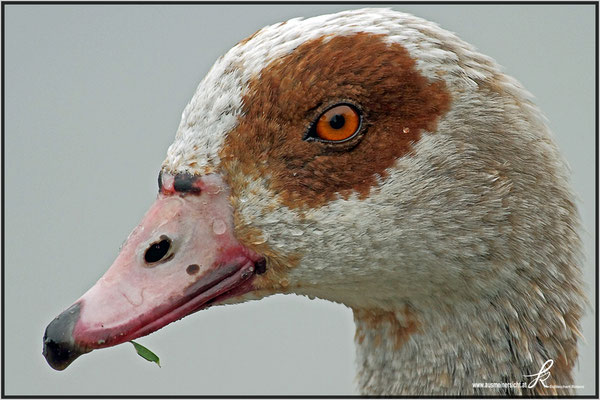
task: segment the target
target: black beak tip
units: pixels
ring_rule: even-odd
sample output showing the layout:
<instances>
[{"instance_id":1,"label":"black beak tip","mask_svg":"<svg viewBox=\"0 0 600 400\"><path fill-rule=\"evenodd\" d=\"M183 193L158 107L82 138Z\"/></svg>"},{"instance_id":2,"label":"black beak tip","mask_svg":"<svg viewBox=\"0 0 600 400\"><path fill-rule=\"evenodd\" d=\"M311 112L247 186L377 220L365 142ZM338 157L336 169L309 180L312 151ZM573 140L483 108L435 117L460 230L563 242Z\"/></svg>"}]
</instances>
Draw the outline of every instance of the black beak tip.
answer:
<instances>
[{"instance_id":1,"label":"black beak tip","mask_svg":"<svg viewBox=\"0 0 600 400\"><path fill-rule=\"evenodd\" d=\"M72 334L74 326L79 318L80 304L76 303L53 320L46 328L43 339L43 349L42 353L49 365L56 370L63 370L69 366L73 361L81 355L90 351L82 348L75 344Z\"/></svg>"}]
</instances>

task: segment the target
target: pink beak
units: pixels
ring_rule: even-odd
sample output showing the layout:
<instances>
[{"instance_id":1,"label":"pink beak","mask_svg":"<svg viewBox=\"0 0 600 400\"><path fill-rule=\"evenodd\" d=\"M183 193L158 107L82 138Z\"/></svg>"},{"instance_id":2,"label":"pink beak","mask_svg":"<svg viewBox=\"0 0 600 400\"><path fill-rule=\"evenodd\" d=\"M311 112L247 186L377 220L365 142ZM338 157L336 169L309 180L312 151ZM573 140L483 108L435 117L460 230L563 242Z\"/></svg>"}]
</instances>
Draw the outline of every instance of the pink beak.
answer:
<instances>
[{"instance_id":1,"label":"pink beak","mask_svg":"<svg viewBox=\"0 0 600 400\"><path fill-rule=\"evenodd\" d=\"M61 371L80 355L98 348L113 346L148 334L176 320L227 298L241 295L252 290L252 279L256 273L264 273L265 259L238 243L234 235L232 208L229 203L229 189L218 175L198 177L187 174L172 175L160 174L161 191L156 201L128 238L114 263L100 280L68 309L52 321L46 328L43 353L50 366Z\"/></svg>"}]
</instances>

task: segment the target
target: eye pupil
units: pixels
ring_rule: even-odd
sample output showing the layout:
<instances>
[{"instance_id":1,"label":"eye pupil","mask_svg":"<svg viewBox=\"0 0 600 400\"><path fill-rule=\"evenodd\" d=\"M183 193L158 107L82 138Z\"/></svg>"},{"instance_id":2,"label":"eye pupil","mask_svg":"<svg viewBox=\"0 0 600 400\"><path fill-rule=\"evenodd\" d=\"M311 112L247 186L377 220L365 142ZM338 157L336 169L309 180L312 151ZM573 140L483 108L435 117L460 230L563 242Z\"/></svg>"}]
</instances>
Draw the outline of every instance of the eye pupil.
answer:
<instances>
[{"instance_id":1,"label":"eye pupil","mask_svg":"<svg viewBox=\"0 0 600 400\"><path fill-rule=\"evenodd\" d=\"M144 258L147 263L153 263L159 261L167 254L170 247L170 240L166 239L154 243L149 246L145 253Z\"/></svg>"},{"instance_id":2,"label":"eye pupil","mask_svg":"<svg viewBox=\"0 0 600 400\"><path fill-rule=\"evenodd\" d=\"M344 126L345 122L345 119L343 115L337 114L331 118L329 123L332 129L340 129Z\"/></svg>"}]
</instances>

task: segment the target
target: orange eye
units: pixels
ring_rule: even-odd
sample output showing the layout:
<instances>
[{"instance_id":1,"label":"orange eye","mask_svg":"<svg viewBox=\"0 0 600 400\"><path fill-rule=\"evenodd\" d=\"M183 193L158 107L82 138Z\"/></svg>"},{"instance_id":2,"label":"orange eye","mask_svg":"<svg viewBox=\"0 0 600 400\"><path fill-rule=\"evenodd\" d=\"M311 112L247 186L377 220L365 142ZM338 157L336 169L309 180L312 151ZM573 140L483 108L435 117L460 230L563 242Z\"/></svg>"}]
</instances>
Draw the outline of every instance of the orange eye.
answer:
<instances>
[{"instance_id":1,"label":"orange eye","mask_svg":"<svg viewBox=\"0 0 600 400\"><path fill-rule=\"evenodd\" d=\"M355 108L349 105L343 104L333 107L322 114L319 118L316 125L316 135L321 139L329 141L343 141L352 137L360 128L360 114Z\"/></svg>"}]
</instances>

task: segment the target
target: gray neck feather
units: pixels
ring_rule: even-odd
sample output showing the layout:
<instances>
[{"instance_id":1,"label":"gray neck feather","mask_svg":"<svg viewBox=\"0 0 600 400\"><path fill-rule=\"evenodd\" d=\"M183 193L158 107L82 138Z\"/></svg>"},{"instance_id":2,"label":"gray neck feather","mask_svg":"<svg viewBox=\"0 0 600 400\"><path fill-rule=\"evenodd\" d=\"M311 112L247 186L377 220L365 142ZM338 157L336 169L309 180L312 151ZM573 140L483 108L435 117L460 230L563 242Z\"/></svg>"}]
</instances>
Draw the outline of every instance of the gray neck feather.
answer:
<instances>
[{"instance_id":1,"label":"gray neck feather","mask_svg":"<svg viewBox=\"0 0 600 400\"><path fill-rule=\"evenodd\" d=\"M359 387L362 394L413 395L484 395L573 394L573 389L546 387L539 382L532 388L516 386L508 387L474 387L473 383L523 383L528 386L535 378L525 376L538 373L547 360L552 359L553 363L546 386L572 385L571 369L577 356L576 339L578 332L576 319L568 318L562 324L554 311L542 312L535 310L536 302L529 298L507 301L507 295L469 303L441 304L421 310L418 305L406 303L392 311L369 309L354 309Z\"/></svg>"}]
</instances>

